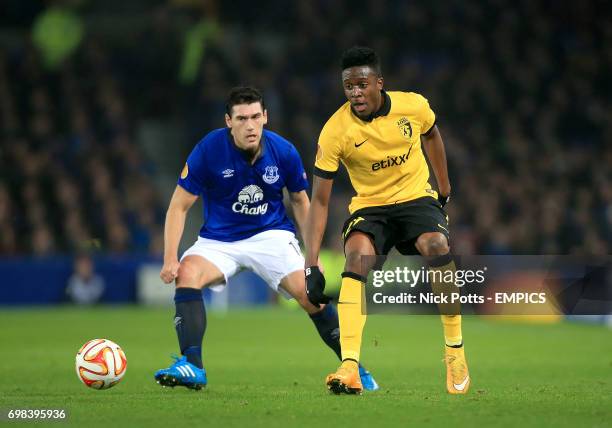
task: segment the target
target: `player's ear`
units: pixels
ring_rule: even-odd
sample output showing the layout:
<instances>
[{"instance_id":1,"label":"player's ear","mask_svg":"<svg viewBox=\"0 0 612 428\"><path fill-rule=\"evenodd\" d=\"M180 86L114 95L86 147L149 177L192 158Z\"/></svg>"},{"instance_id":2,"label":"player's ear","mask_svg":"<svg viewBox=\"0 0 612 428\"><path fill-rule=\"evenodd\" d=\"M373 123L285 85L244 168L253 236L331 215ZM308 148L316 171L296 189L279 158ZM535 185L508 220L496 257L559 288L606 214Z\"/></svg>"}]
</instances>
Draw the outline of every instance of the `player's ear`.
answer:
<instances>
[{"instance_id":1,"label":"player's ear","mask_svg":"<svg viewBox=\"0 0 612 428\"><path fill-rule=\"evenodd\" d=\"M229 128L232 128L231 118L226 112L225 117L226 126Z\"/></svg>"},{"instance_id":2,"label":"player's ear","mask_svg":"<svg viewBox=\"0 0 612 428\"><path fill-rule=\"evenodd\" d=\"M378 90L382 90L384 85L384 80L382 76L381 76L377 78L377 86Z\"/></svg>"},{"instance_id":3,"label":"player's ear","mask_svg":"<svg viewBox=\"0 0 612 428\"><path fill-rule=\"evenodd\" d=\"M265 108L263 111L263 124L266 125L268 120L267 111Z\"/></svg>"}]
</instances>

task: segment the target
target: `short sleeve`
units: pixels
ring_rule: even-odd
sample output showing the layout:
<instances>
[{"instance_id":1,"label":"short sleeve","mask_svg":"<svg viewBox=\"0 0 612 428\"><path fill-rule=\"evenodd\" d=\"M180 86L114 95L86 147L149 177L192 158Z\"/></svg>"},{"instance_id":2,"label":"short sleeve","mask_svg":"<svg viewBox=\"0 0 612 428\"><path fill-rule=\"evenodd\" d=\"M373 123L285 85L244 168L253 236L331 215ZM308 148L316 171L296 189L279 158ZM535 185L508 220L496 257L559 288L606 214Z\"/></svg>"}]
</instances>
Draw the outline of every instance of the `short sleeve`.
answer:
<instances>
[{"instance_id":1,"label":"short sleeve","mask_svg":"<svg viewBox=\"0 0 612 428\"><path fill-rule=\"evenodd\" d=\"M299 192L308 188L308 182L306 173L300 156L295 147L291 144L286 161L287 166L285 169L287 173L285 180L285 184L288 191L293 192Z\"/></svg>"},{"instance_id":2,"label":"short sleeve","mask_svg":"<svg viewBox=\"0 0 612 428\"><path fill-rule=\"evenodd\" d=\"M339 166L341 150L341 141L335 133L331 132L330 128L327 123L321 132L318 142L315 164L314 173L317 176L329 179L334 178L338 170Z\"/></svg>"},{"instance_id":3,"label":"short sleeve","mask_svg":"<svg viewBox=\"0 0 612 428\"><path fill-rule=\"evenodd\" d=\"M205 188L205 161L204 150L200 142L191 152L183 169L178 180L177 184L189 192L195 195L199 195L202 194Z\"/></svg>"},{"instance_id":4,"label":"short sleeve","mask_svg":"<svg viewBox=\"0 0 612 428\"><path fill-rule=\"evenodd\" d=\"M421 134L426 136L432 131L434 126L436 122L436 118L435 114L431 108L427 99L419 95L421 101L418 113L419 120L421 121Z\"/></svg>"}]
</instances>

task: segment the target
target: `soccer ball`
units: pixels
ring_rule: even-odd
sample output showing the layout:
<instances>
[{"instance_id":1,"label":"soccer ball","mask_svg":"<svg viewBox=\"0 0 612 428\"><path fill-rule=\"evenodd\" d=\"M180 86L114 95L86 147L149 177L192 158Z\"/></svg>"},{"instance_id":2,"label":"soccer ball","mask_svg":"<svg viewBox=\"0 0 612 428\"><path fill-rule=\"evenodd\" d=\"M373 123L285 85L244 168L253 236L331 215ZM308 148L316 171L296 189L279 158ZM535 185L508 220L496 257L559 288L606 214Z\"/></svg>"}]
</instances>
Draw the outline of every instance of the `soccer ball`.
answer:
<instances>
[{"instance_id":1,"label":"soccer ball","mask_svg":"<svg viewBox=\"0 0 612 428\"><path fill-rule=\"evenodd\" d=\"M124 375L127 367L127 362L125 354L121 348L115 343L106 339L94 339L85 343L78 351L76 357L76 371L79 378L86 386L96 389L106 389L111 387L118 383Z\"/></svg>"}]
</instances>

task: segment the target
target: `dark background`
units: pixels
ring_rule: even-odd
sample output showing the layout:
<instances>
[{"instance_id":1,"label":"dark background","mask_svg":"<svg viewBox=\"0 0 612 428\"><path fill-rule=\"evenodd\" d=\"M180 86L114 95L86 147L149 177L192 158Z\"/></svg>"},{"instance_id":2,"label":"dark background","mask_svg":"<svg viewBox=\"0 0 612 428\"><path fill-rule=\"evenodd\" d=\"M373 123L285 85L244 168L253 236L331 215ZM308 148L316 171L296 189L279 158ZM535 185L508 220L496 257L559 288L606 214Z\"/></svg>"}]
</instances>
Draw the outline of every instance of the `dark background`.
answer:
<instances>
[{"instance_id":1,"label":"dark background","mask_svg":"<svg viewBox=\"0 0 612 428\"><path fill-rule=\"evenodd\" d=\"M231 86L248 83L263 89L270 119L269 128L292 140L302 155L307 171L311 172L318 134L328 117L344 102L340 79L339 58L343 50L357 43L375 47L382 59L386 89L419 92L430 100L446 145L454 195L448 207L454 252L466 254L610 254L612 238L612 23L607 2L511 1L279 1L35 1L3 0L0 9L0 256L31 255L42 257L86 250L109 254L162 254L164 213L177 176L191 148L211 129L223 126L224 98ZM340 249L340 231L352 190L344 175L335 183L326 243L331 248ZM75 44L61 59L50 65L48 52L52 33L59 34L60 45L75 38ZM51 23L41 30L43 18L58 10L70 20ZM199 214L192 217L186 235L190 244L199 228ZM186 56L193 72L187 78Z\"/></svg>"}]
</instances>

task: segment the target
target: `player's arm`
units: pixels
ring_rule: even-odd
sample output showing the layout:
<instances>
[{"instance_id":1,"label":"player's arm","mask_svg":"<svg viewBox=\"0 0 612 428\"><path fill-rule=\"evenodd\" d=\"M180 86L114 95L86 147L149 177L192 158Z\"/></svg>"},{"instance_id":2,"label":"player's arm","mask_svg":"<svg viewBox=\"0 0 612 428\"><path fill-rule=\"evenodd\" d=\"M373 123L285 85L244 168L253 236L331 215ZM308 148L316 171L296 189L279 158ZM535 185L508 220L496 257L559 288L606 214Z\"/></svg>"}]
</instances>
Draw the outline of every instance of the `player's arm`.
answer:
<instances>
[{"instance_id":1,"label":"player's arm","mask_svg":"<svg viewBox=\"0 0 612 428\"><path fill-rule=\"evenodd\" d=\"M306 250L306 279L307 295L310 302L318 308L321 303L327 304L331 299L323 293L325 286L325 279L317 264L323 237L327 224L329 205L334 178L342 158L342 138L341 133L344 127L331 119L324 125L319 137L315 160L312 190L311 203L306 224L306 232L304 237Z\"/></svg>"},{"instance_id":2,"label":"player's arm","mask_svg":"<svg viewBox=\"0 0 612 428\"><path fill-rule=\"evenodd\" d=\"M423 146L429 160L438 184L439 192L440 196L439 200L444 205L451 193L451 187L448 175L448 170L444 144L440 133L437 126L434 124L432 129L427 134L422 136Z\"/></svg>"},{"instance_id":3,"label":"player's arm","mask_svg":"<svg viewBox=\"0 0 612 428\"><path fill-rule=\"evenodd\" d=\"M292 208L297 228L299 233L302 238L303 242L305 242L308 213L310 206L310 200L305 190L298 192L289 192L290 201ZM323 268L320 260L318 258L316 264L323 273Z\"/></svg>"},{"instance_id":4,"label":"player's arm","mask_svg":"<svg viewBox=\"0 0 612 428\"><path fill-rule=\"evenodd\" d=\"M310 206L310 202L307 194L305 190L297 192L289 192L289 198L298 231L303 240L305 239L306 233L306 224L308 212Z\"/></svg>"},{"instance_id":5,"label":"player's arm","mask_svg":"<svg viewBox=\"0 0 612 428\"><path fill-rule=\"evenodd\" d=\"M315 176L313 178L313 186L312 199L308 213L305 230L304 238L306 250L306 266L316 266L323 237L327 223L328 213L328 207L333 184L333 179L327 179Z\"/></svg>"},{"instance_id":6,"label":"player's arm","mask_svg":"<svg viewBox=\"0 0 612 428\"><path fill-rule=\"evenodd\" d=\"M164 264L160 273L161 279L166 283L171 283L177 276L179 267L178 254L178 249L183 232L187 213L199 196L190 193L180 186L177 186L171 199L166 215L164 233Z\"/></svg>"},{"instance_id":7,"label":"player's arm","mask_svg":"<svg viewBox=\"0 0 612 428\"><path fill-rule=\"evenodd\" d=\"M325 304L332 300L324 294L325 282L323 275L317 265L318 258L323 237L327 223L329 202L333 183L333 179L327 179L316 176L313 177L313 186L312 199L308 213L304 238L306 250L306 277L307 295L310 302L318 308L321 303Z\"/></svg>"}]
</instances>

